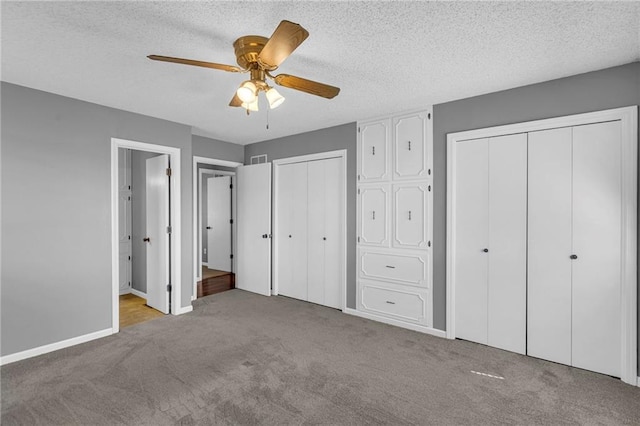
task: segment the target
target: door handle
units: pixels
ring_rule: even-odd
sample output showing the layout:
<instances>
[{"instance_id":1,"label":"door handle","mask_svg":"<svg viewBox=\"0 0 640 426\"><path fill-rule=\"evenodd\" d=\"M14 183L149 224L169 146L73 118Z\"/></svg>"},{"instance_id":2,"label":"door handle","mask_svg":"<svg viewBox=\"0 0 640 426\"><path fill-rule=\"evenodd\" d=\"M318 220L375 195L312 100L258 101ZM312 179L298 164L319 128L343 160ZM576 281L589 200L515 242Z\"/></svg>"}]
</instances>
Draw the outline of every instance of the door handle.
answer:
<instances>
[{"instance_id":1,"label":"door handle","mask_svg":"<svg viewBox=\"0 0 640 426\"><path fill-rule=\"evenodd\" d=\"M488 248L484 248L482 251L485 253L488 253L489 252Z\"/></svg>"},{"instance_id":2,"label":"door handle","mask_svg":"<svg viewBox=\"0 0 640 426\"><path fill-rule=\"evenodd\" d=\"M149 237L145 237L144 239L143 237L143 242L150 242L150 238Z\"/></svg>"},{"instance_id":3,"label":"door handle","mask_svg":"<svg viewBox=\"0 0 640 426\"><path fill-rule=\"evenodd\" d=\"M578 256L574 254L572 254L571 256L570 254L570 259L574 260L579 258L578 257Z\"/></svg>"},{"instance_id":4,"label":"door handle","mask_svg":"<svg viewBox=\"0 0 640 426\"><path fill-rule=\"evenodd\" d=\"M206 229L209 230L213 228L211 226L207 226Z\"/></svg>"},{"instance_id":5,"label":"door handle","mask_svg":"<svg viewBox=\"0 0 640 426\"><path fill-rule=\"evenodd\" d=\"M262 237L263 238L265 239L268 238L268 234L263 234Z\"/></svg>"}]
</instances>

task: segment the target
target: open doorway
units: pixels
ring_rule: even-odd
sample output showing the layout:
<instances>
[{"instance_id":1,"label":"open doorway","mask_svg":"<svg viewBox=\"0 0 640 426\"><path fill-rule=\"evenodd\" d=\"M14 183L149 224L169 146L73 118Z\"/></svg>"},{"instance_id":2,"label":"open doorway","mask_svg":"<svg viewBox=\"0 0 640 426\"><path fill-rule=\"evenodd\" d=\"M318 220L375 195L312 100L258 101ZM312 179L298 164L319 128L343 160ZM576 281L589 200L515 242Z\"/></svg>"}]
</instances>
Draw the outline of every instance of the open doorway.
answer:
<instances>
[{"instance_id":1,"label":"open doorway","mask_svg":"<svg viewBox=\"0 0 640 426\"><path fill-rule=\"evenodd\" d=\"M179 149L117 139L112 139L112 222L113 306L112 316L114 332L123 327L156 318L169 313L178 313L180 305L179 297L180 279L179 261L180 257L179 170Z\"/></svg>"},{"instance_id":2,"label":"open doorway","mask_svg":"<svg viewBox=\"0 0 640 426\"><path fill-rule=\"evenodd\" d=\"M194 157L194 209L195 214L194 221L195 263L194 298L206 296L235 288L236 258L235 254L236 242L236 203L235 190L236 168L240 163Z\"/></svg>"}]
</instances>

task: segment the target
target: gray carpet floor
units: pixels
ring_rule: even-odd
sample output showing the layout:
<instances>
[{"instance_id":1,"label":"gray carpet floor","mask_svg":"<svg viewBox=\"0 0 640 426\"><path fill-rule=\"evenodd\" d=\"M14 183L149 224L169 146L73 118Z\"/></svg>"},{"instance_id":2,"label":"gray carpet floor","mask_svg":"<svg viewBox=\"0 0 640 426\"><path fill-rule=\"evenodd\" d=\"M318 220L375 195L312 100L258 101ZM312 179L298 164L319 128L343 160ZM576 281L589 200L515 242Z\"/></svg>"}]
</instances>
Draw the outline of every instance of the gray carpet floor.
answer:
<instances>
[{"instance_id":1,"label":"gray carpet floor","mask_svg":"<svg viewBox=\"0 0 640 426\"><path fill-rule=\"evenodd\" d=\"M119 334L2 367L2 425L79 425L334 424L492 424L640 424L640 390L613 378L462 341L446 340L348 315L335 310L282 297L262 297L238 289L196 300L193 312L179 317L168 316L124 329Z\"/></svg>"}]
</instances>

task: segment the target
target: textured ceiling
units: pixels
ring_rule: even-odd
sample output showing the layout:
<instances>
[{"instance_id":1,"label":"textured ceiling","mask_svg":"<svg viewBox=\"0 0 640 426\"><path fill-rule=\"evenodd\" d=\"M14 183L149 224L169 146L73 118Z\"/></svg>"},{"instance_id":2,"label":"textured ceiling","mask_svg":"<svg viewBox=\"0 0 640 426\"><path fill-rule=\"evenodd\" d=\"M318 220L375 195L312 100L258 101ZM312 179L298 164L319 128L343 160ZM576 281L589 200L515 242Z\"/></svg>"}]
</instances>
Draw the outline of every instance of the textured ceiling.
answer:
<instances>
[{"instance_id":1,"label":"textured ceiling","mask_svg":"<svg viewBox=\"0 0 640 426\"><path fill-rule=\"evenodd\" d=\"M240 144L270 139L466 97L628 63L640 59L640 3L535 2L81 2L2 2L2 80L9 82L130 111L191 125L194 133ZM311 35L277 71L340 86L342 92L331 101L284 88L278 89L286 98L284 105L268 113L265 100L260 112L247 117L243 110L226 106L245 75L147 60L146 55L156 54L235 64L232 42L240 36L252 33L269 37L282 18L302 24Z\"/></svg>"}]
</instances>

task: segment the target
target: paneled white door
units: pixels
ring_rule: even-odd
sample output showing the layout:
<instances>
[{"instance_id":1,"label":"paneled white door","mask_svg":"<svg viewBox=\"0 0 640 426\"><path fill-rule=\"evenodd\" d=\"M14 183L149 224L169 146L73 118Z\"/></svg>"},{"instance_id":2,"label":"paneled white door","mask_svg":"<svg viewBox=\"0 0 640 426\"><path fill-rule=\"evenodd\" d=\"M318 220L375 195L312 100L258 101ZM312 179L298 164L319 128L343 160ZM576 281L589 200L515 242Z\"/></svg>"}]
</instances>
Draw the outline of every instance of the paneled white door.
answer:
<instances>
[{"instance_id":1,"label":"paneled white door","mask_svg":"<svg viewBox=\"0 0 640 426\"><path fill-rule=\"evenodd\" d=\"M231 252L232 225L231 222L231 176L219 176L207 178L207 229L208 247L207 260L208 268L223 271L231 271Z\"/></svg>"},{"instance_id":2,"label":"paneled white door","mask_svg":"<svg viewBox=\"0 0 640 426\"><path fill-rule=\"evenodd\" d=\"M417 183L413 184L405 184L393 185L393 211L394 217L393 242L393 246L399 248L420 249L427 248L429 239L427 209L431 185L426 183Z\"/></svg>"},{"instance_id":3,"label":"paneled white door","mask_svg":"<svg viewBox=\"0 0 640 426\"><path fill-rule=\"evenodd\" d=\"M489 143L488 195L489 203L488 265L487 314L487 345L523 354L526 352L526 310L527 220L527 134L515 134L506 136L490 138Z\"/></svg>"},{"instance_id":4,"label":"paneled white door","mask_svg":"<svg viewBox=\"0 0 640 426\"><path fill-rule=\"evenodd\" d=\"M488 250L489 231L488 162L488 139L481 139L460 142L456 144L455 204L455 249L454 270L456 287L455 294L455 336L464 339L487 344L487 302L488 254L484 250Z\"/></svg>"},{"instance_id":5,"label":"paneled white door","mask_svg":"<svg viewBox=\"0 0 640 426\"><path fill-rule=\"evenodd\" d=\"M169 294L167 286L170 282L170 257L170 235L167 230L170 224L169 206L169 178L166 173L169 166L169 155L163 154L146 160L146 248L147 262L146 267L147 281L146 285L147 305L156 309L166 314L169 313Z\"/></svg>"},{"instance_id":6,"label":"paneled white door","mask_svg":"<svg viewBox=\"0 0 640 426\"><path fill-rule=\"evenodd\" d=\"M529 133L528 152L528 269L527 355L565 364L571 365L571 296L572 212L571 164L572 160L572 128L560 128Z\"/></svg>"},{"instance_id":7,"label":"paneled white door","mask_svg":"<svg viewBox=\"0 0 640 426\"><path fill-rule=\"evenodd\" d=\"M237 168L237 204L238 214L237 237L238 251L236 282L237 288L268 296L271 294L271 163L265 163L247 166L241 166Z\"/></svg>"},{"instance_id":8,"label":"paneled white door","mask_svg":"<svg viewBox=\"0 0 640 426\"><path fill-rule=\"evenodd\" d=\"M394 176L395 179L407 179L426 178L428 175L427 154L426 156L427 148L426 144L430 141L426 138L427 120L427 112L420 112L394 118L393 123L394 142L393 140Z\"/></svg>"},{"instance_id":9,"label":"paneled white door","mask_svg":"<svg viewBox=\"0 0 640 426\"><path fill-rule=\"evenodd\" d=\"M303 300L307 300L307 229L308 225L307 218L307 162L278 165L278 181L276 190L278 207L277 224L278 232L276 236L278 247L277 275L278 283L278 294Z\"/></svg>"},{"instance_id":10,"label":"paneled white door","mask_svg":"<svg viewBox=\"0 0 640 426\"><path fill-rule=\"evenodd\" d=\"M389 213L390 197L390 185L386 184L368 184L359 186L358 202L359 226L359 243L366 246L389 247L389 234L390 234L388 217Z\"/></svg>"},{"instance_id":11,"label":"paneled white door","mask_svg":"<svg viewBox=\"0 0 640 426\"><path fill-rule=\"evenodd\" d=\"M573 366L619 377L621 373L621 316L620 311L621 289L621 203L621 126L619 121L573 127L573 252L578 257L572 261L572 293L571 304L572 338L571 345Z\"/></svg>"}]
</instances>

